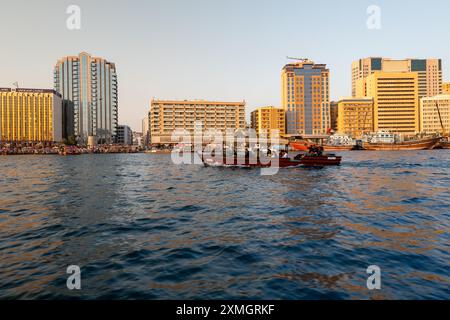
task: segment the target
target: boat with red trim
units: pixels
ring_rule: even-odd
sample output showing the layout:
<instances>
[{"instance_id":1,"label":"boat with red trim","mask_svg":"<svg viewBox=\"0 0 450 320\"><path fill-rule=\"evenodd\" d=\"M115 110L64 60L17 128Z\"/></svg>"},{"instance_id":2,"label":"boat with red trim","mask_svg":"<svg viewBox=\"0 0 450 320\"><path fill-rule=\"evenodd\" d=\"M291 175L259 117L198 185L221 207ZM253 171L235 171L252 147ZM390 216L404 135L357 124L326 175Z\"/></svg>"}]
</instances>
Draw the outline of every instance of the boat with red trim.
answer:
<instances>
[{"instance_id":1,"label":"boat with red trim","mask_svg":"<svg viewBox=\"0 0 450 320\"><path fill-rule=\"evenodd\" d=\"M202 159L205 166L222 167L260 168L275 167L282 168L311 167L337 166L341 164L342 158L341 156L337 156L333 154L314 155L306 154L300 154L293 158L289 158L279 157L275 158L267 157L256 158L248 157L227 157L219 158L211 157Z\"/></svg>"}]
</instances>

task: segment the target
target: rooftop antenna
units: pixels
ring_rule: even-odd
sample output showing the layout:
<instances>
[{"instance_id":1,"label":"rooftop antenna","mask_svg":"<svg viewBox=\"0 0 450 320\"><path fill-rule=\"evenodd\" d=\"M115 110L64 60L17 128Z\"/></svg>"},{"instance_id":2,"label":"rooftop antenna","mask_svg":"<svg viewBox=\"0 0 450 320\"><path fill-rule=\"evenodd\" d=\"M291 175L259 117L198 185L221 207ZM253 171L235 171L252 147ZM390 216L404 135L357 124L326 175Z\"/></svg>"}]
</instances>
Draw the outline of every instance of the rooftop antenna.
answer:
<instances>
[{"instance_id":1,"label":"rooftop antenna","mask_svg":"<svg viewBox=\"0 0 450 320\"><path fill-rule=\"evenodd\" d=\"M295 60L303 62L306 62L310 60L307 58L301 58L291 57L287 56L286 58L289 60Z\"/></svg>"}]
</instances>

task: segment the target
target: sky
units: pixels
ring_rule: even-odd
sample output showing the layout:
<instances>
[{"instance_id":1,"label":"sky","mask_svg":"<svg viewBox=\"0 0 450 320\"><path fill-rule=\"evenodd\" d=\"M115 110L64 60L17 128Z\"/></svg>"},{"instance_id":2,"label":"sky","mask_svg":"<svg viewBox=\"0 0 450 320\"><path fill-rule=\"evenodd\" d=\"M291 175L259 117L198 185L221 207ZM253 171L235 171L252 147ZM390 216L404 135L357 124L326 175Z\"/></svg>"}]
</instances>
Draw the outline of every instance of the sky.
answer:
<instances>
[{"instance_id":1,"label":"sky","mask_svg":"<svg viewBox=\"0 0 450 320\"><path fill-rule=\"evenodd\" d=\"M128 0L37 0L0 0L1 15L0 24L0 87L11 87L16 80L22 88L53 88L53 68L58 58L84 51L116 63L119 85L119 124L129 124L133 130L141 131L141 122L148 112L151 99L200 99L222 101L247 101L247 115L257 107L270 105L281 106L281 69L288 61L287 56L307 58L327 65L330 70L330 92L332 101L351 94L351 62L360 58L374 56L395 58L442 58L444 80L450 80L450 18L450 2L446 0L430 0L426 2L413 0L347 0L343 1L325 0ZM77 5L81 10L81 30L69 30L65 24L69 16L66 12L69 5ZM369 29L366 22L370 17L366 10L372 5L380 7L380 29Z\"/></svg>"}]
</instances>

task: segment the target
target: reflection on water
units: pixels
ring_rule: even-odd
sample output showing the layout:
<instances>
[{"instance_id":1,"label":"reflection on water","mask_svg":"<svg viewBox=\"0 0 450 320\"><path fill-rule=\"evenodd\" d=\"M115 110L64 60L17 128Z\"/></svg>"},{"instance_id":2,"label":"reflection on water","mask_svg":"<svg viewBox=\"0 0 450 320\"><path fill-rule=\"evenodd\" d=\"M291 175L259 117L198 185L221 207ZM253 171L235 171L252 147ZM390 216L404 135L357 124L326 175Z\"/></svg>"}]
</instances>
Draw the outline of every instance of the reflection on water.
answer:
<instances>
[{"instance_id":1,"label":"reflection on water","mask_svg":"<svg viewBox=\"0 0 450 320\"><path fill-rule=\"evenodd\" d=\"M47 298L178 299L204 298L305 299L361 299L450 298L449 212L450 152L443 150L430 152L347 152L342 167L319 169L284 169L274 176L260 176L258 170L212 168L190 165L174 166L167 155L88 155L76 157L38 156L0 157L0 298L43 299ZM82 268L82 291L71 292L66 289L66 267L73 264ZM374 263L382 269L382 291L372 292L366 288L366 268Z\"/></svg>"}]
</instances>

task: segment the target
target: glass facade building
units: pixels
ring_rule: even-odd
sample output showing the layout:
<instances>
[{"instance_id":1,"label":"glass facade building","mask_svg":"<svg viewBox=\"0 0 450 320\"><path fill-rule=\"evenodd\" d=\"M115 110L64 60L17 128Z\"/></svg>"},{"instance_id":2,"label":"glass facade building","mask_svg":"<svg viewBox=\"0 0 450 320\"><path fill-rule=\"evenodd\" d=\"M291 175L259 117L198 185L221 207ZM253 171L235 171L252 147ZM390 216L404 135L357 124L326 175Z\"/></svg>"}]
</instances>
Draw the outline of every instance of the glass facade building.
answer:
<instances>
[{"instance_id":1,"label":"glass facade building","mask_svg":"<svg viewBox=\"0 0 450 320\"><path fill-rule=\"evenodd\" d=\"M115 64L107 61L102 58L92 57L90 54L82 52L77 56L72 56L64 57L58 61L54 69L54 89L61 94L64 101L70 102L73 107L73 118L74 134L80 143L86 143L89 136L94 136L98 144L113 143L116 135L118 124L118 84Z\"/></svg>"}]
</instances>

